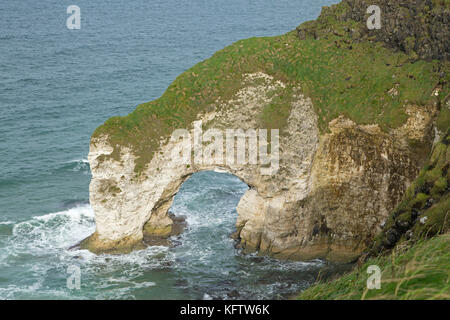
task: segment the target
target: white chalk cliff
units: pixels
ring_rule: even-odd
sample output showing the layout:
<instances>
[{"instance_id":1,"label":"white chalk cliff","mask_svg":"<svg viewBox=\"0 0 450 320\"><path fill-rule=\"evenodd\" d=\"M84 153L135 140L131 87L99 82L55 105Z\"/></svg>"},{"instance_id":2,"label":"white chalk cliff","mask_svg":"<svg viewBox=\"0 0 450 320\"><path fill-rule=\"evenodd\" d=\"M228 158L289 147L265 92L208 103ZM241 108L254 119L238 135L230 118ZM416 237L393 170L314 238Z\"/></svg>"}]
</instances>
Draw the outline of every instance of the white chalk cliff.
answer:
<instances>
[{"instance_id":1,"label":"white chalk cliff","mask_svg":"<svg viewBox=\"0 0 450 320\"><path fill-rule=\"evenodd\" d=\"M284 259L300 259L323 258L335 261L351 261L360 254L378 231L390 212L398 203L406 188L415 177L425 158L416 154L410 146L412 141L431 146L434 110L405 105L409 120L401 127L386 133L376 125L359 125L342 116L329 123L330 132L319 134L317 117L310 99L302 94L300 86L293 90L291 110L285 128L280 128L279 147L279 166L273 175L263 174L260 164L230 164L223 161L225 155L210 156L207 161L187 165L174 156L174 151L188 148L185 138L175 142L168 137L161 137L159 148L138 179L134 171L136 159L131 149L125 146L121 147L119 159L101 157L114 152L107 136L97 136L91 139L89 158L92 174L90 189L90 202L95 212L96 232L81 244L95 252L110 251L124 251L141 247L145 233L169 237L174 223L168 212L175 195L184 181L194 173L203 170L222 170L237 176L250 187L237 206L236 238L245 252L257 251L262 254ZM201 125L205 132L206 128L227 129L259 129L256 117L277 95L285 84L264 73L246 74L239 90L230 101L219 101L208 112L200 113L188 129L193 137L195 126Z\"/></svg>"}]
</instances>

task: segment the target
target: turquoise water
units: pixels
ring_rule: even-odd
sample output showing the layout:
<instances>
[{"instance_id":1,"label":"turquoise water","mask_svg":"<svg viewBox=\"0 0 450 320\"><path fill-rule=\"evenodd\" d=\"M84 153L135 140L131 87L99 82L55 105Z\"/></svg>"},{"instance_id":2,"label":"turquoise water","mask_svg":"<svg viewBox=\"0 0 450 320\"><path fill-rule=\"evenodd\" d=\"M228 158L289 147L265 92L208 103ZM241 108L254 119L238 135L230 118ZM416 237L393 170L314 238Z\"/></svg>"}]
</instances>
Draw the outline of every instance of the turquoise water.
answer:
<instances>
[{"instance_id":1,"label":"turquoise water","mask_svg":"<svg viewBox=\"0 0 450 320\"><path fill-rule=\"evenodd\" d=\"M90 136L96 127L112 116L129 114L138 104L158 98L176 76L221 48L243 38L281 34L293 29L303 21L316 18L321 7L338 1L241 1L237 0L171 1L38 1L3 1L0 7L0 149L0 298L16 299L37 298L43 299L70 298L164 299L183 298L190 299L238 297L243 298L278 298L308 286L323 266L322 262L279 262L271 259L242 255L229 239L236 217L235 207L247 186L234 177L217 173L198 173L184 184L171 210L187 217L189 228L177 241L178 246L171 249L156 247L122 256L94 255L82 250L67 250L95 230L93 213L88 203L89 166L86 160ZM81 8L81 30L68 30L65 25L67 5L76 4ZM66 287L67 268L73 265L79 266L81 271L81 290L71 290Z\"/></svg>"}]
</instances>

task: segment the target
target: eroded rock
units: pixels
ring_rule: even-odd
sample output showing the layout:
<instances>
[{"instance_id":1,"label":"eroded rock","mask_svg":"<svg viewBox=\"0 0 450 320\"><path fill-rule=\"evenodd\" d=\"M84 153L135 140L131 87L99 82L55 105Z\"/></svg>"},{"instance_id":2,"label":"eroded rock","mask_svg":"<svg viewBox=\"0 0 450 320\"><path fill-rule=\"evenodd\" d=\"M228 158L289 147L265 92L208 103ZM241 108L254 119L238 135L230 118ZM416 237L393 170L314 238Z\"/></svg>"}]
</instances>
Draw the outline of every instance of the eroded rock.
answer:
<instances>
[{"instance_id":1,"label":"eroded rock","mask_svg":"<svg viewBox=\"0 0 450 320\"><path fill-rule=\"evenodd\" d=\"M302 94L300 88L293 88L290 113L285 127L280 129L279 168L271 175L262 174L261 165L220 162L221 157L210 157L207 163L193 162L191 166L181 162L172 152L186 148L186 140L172 140L162 137L159 148L141 175L137 177L134 168L135 159L132 150L122 147L119 160L109 157L105 160L103 155L111 154L114 148L108 144L108 137L96 137L91 142L89 158L93 176L90 186L90 201L96 216L97 232L86 241L86 247L96 252L112 250L128 250L141 246L143 238L152 236L169 237L174 231L173 217L168 214L173 198L184 181L194 173L203 170L218 170L232 173L250 186L237 207L238 214L236 238L240 240L240 246L247 252L253 251L283 259L302 259L323 258L335 261L352 261L364 250L392 209L396 206L405 190L417 173L424 160L409 143L413 141L431 146L433 111L408 106L410 119L404 126L389 133L384 132L376 125L358 125L342 116L329 123L330 132L320 135L312 102ZM193 136L196 126L225 130L229 128L262 129L258 117L277 95L282 94L286 85L261 72L245 76L241 88L230 101L217 101L210 111L199 115L189 129Z\"/></svg>"}]
</instances>

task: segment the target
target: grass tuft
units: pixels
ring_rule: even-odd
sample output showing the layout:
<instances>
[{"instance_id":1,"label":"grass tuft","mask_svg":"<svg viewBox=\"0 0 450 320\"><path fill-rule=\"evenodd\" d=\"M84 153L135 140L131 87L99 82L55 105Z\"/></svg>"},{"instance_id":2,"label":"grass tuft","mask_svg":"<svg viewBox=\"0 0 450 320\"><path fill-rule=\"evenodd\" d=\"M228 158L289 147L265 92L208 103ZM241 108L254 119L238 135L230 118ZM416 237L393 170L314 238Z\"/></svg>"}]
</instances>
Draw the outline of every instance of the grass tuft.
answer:
<instances>
[{"instance_id":1,"label":"grass tuft","mask_svg":"<svg viewBox=\"0 0 450 320\"><path fill-rule=\"evenodd\" d=\"M351 272L332 282L325 282L319 283L307 289L298 296L298 300L342 300L347 299L366 300L370 299L397 300L423 300L450 299L450 274L449 270L450 260L450 234L445 234L427 240L423 239L408 249L400 247L389 255L376 258L370 260L362 266L356 268ZM378 265L381 270L381 289L367 290L367 282L369 275L366 269L371 265Z\"/></svg>"}]
</instances>

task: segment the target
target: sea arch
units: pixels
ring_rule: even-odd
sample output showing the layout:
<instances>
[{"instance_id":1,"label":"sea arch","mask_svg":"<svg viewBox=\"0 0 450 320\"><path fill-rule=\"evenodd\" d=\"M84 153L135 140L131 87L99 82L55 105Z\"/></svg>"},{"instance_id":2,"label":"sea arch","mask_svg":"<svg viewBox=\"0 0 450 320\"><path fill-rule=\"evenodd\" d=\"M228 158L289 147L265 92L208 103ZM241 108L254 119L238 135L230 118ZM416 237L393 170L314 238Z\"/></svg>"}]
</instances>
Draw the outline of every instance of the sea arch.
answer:
<instances>
[{"instance_id":1,"label":"sea arch","mask_svg":"<svg viewBox=\"0 0 450 320\"><path fill-rule=\"evenodd\" d=\"M406 144L411 139L423 143L429 141L432 124L432 112L412 106L407 107L408 120L405 125L388 133L382 131L378 125L359 125L344 116L332 120L328 125L330 132L319 134L318 121L311 99L303 95L300 87L292 87L286 92L287 85L264 73L248 74L237 93L226 102L217 101L215 105L196 115L195 119L184 128L178 128L185 133L175 137L162 135L157 146L151 146L143 139L133 146L115 145L107 134L97 134L91 139L89 161L92 173L90 188L90 202L95 212L96 232L81 244L93 252L125 252L141 246L145 234L166 235L172 233L173 221L168 212L174 197L183 182L195 172L210 170L225 171L239 178L250 187L237 206L236 235L245 251L257 251L277 258L290 259L324 258L336 261L352 261L363 252L402 197L407 187L417 174L422 162ZM273 109L273 99L286 93L290 96L287 118L270 122L281 126L269 128L279 130L279 164L271 162L227 161L226 147L227 141L221 141L222 148L206 149L212 140L205 139L199 144L202 148L202 161L196 161L195 146L196 127L213 134L233 129L246 133L253 129L258 133L268 128L264 127L265 111ZM142 152L147 147L151 155L143 168L137 165L140 160L135 151L136 145ZM156 131L157 121L147 123L148 132ZM276 169L267 174L267 166ZM133 138L133 132L129 132L127 136ZM268 113L274 118L276 113Z\"/></svg>"}]
</instances>

